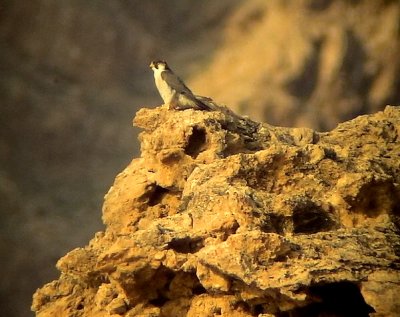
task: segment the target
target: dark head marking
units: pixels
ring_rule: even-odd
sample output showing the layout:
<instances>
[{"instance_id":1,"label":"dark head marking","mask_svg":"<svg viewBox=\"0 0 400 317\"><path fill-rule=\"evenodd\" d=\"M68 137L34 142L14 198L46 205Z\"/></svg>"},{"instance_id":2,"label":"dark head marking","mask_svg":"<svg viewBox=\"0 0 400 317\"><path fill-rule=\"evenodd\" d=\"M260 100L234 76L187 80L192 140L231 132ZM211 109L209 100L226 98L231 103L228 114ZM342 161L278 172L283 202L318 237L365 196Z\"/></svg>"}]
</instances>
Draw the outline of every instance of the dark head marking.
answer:
<instances>
[{"instance_id":1,"label":"dark head marking","mask_svg":"<svg viewBox=\"0 0 400 317\"><path fill-rule=\"evenodd\" d=\"M160 65L164 65L165 70L166 69L169 69L168 64L167 65L166 61L160 60L156 60L158 61L152 61L149 66L151 67L149 68L154 68L158 69Z\"/></svg>"}]
</instances>

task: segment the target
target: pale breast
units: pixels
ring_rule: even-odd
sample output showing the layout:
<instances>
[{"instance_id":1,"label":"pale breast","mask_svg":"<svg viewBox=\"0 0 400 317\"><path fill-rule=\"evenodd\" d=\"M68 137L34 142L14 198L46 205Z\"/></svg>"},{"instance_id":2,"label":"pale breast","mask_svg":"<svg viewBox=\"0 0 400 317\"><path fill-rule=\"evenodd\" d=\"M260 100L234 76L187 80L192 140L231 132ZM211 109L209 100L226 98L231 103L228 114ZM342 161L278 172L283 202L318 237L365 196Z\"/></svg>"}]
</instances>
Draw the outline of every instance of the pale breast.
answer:
<instances>
[{"instance_id":1,"label":"pale breast","mask_svg":"<svg viewBox=\"0 0 400 317\"><path fill-rule=\"evenodd\" d=\"M171 89L171 88L161 77L161 73L157 73L154 73L155 81L156 86L161 96L164 101L164 103L170 103L174 97L175 93L175 90Z\"/></svg>"}]
</instances>

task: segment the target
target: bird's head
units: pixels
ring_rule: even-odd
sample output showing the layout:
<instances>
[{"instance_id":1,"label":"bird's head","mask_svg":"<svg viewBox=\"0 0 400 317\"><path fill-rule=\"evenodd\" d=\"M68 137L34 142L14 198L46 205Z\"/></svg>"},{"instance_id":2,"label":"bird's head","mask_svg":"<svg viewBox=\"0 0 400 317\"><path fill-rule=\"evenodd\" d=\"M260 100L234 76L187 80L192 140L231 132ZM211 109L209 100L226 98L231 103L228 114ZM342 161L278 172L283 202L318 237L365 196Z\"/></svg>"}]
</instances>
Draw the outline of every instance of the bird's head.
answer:
<instances>
[{"instance_id":1,"label":"bird's head","mask_svg":"<svg viewBox=\"0 0 400 317\"><path fill-rule=\"evenodd\" d=\"M165 61L152 61L149 66L153 71L157 70L160 71L170 69Z\"/></svg>"}]
</instances>

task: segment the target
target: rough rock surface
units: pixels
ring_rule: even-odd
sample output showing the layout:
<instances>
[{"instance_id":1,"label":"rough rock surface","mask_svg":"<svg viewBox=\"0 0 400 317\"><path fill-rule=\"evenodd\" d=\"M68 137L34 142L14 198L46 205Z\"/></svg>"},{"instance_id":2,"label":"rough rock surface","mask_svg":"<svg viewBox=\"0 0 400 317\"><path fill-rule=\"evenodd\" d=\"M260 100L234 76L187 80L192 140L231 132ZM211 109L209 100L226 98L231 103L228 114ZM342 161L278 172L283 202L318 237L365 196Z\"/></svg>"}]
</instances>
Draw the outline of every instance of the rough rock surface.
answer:
<instances>
[{"instance_id":1,"label":"rough rock surface","mask_svg":"<svg viewBox=\"0 0 400 317\"><path fill-rule=\"evenodd\" d=\"M400 243L399 234L400 220L400 108L387 106L384 111L360 117L340 125L330 132L319 133L310 129L273 127L240 117L223 107L216 106L216 111L206 112L190 110L172 111L163 106L155 109L140 109L133 123L144 130L140 135L141 155L119 174L105 197L102 217L107 229L96 234L87 247L74 249L58 261L57 266L61 273L60 278L44 286L35 293L32 308L40 316L333 316L395 316L400 314Z\"/></svg>"}]
</instances>

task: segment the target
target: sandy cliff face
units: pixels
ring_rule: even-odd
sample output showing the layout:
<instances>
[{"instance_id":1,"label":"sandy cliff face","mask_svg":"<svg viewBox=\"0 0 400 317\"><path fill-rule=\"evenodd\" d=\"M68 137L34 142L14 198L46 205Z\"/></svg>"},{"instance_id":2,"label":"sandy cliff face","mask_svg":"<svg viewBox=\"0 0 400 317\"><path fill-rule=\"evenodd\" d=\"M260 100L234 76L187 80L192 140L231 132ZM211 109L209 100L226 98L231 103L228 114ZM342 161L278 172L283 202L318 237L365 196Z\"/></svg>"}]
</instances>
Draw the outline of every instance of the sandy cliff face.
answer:
<instances>
[{"instance_id":1,"label":"sandy cliff face","mask_svg":"<svg viewBox=\"0 0 400 317\"><path fill-rule=\"evenodd\" d=\"M35 293L32 307L39 316L320 316L393 316L400 313L398 295L400 291L399 257L400 175L400 109L388 106L384 111L347 121L328 133L319 133L309 129L275 127L243 118L222 107L210 112L189 110L172 111L163 106L155 109L140 109L133 122L144 131L140 134L141 158L136 158L116 178L105 198L102 216L107 230L97 233L86 247L75 249L58 261L57 266L61 273L60 278L46 285Z\"/></svg>"},{"instance_id":2,"label":"sandy cliff face","mask_svg":"<svg viewBox=\"0 0 400 317\"><path fill-rule=\"evenodd\" d=\"M397 77L400 67L398 52L400 48L400 36L399 32L400 10L399 1L335 1L325 0L267 1L253 0L244 2L234 10L226 20L221 42L218 49L197 72L192 81L193 85L203 93L238 110L255 118L274 124L312 127L321 130L330 130L339 123L354 118L357 114L377 112L385 104L398 102L400 83Z\"/></svg>"}]
</instances>

